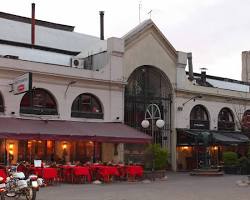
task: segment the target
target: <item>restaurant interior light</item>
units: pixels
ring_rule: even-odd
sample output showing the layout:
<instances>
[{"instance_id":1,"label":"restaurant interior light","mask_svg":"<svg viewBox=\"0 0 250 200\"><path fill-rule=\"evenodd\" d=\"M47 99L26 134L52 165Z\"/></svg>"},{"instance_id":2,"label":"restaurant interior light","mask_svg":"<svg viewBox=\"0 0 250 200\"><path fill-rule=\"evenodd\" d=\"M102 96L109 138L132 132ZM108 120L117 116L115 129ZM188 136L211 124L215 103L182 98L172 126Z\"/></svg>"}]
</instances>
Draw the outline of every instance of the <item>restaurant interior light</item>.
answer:
<instances>
[{"instance_id":1,"label":"restaurant interior light","mask_svg":"<svg viewBox=\"0 0 250 200\"><path fill-rule=\"evenodd\" d=\"M190 148L188 146L184 146L183 145L182 150L188 150Z\"/></svg>"},{"instance_id":2,"label":"restaurant interior light","mask_svg":"<svg viewBox=\"0 0 250 200\"><path fill-rule=\"evenodd\" d=\"M13 151L14 145L13 143L9 143L9 154L13 155Z\"/></svg>"},{"instance_id":3,"label":"restaurant interior light","mask_svg":"<svg viewBox=\"0 0 250 200\"><path fill-rule=\"evenodd\" d=\"M47 143L47 148L51 148L52 146L52 141L48 140Z\"/></svg>"},{"instance_id":4,"label":"restaurant interior light","mask_svg":"<svg viewBox=\"0 0 250 200\"><path fill-rule=\"evenodd\" d=\"M11 143L9 145L9 150L13 150L14 145L15 144Z\"/></svg>"},{"instance_id":5,"label":"restaurant interior light","mask_svg":"<svg viewBox=\"0 0 250 200\"><path fill-rule=\"evenodd\" d=\"M65 150L67 149L67 143L63 143L62 147L64 151Z\"/></svg>"}]
</instances>

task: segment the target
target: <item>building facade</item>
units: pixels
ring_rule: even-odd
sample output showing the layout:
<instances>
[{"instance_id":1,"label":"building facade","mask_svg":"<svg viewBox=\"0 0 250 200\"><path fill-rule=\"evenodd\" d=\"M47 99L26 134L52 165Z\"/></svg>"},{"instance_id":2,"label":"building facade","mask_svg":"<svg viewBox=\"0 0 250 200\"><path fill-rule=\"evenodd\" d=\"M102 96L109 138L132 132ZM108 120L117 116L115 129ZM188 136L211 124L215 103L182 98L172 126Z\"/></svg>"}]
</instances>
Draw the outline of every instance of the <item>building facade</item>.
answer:
<instances>
[{"instance_id":1,"label":"building facade","mask_svg":"<svg viewBox=\"0 0 250 200\"><path fill-rule=\"evenodd\" d=\"M151 20L144 21L121 38L110 38L106 40L74 32L73 27L36 20L35 31L36 38L35 43L31 43L29 31L32 30L30 19L5 13L0 13L0 27L6 27L0 34L0 85L1 163L14 163L24 159L30 161L37 159L53 160L62 162L79 160L83 162L90 161L143 162L143 156L146 145L152 142L159 143L163 147L167 148L170 154L169 160L173 170L189 170L200 167L201 163L213 165L220 165L222 152L229 150L235 151L243 157L248 149L248 138L250 105L249 84L245 82L205 75L207 73L193 74L191 54L176 50ZM16 78L26 73L32 73L32 90L15 96L11 86ZM145 129L140 125L144 119L150 119L149 126ZM150 106L156 106L160 115L153 119L154 112ZM157 126L157 119L161 119L165 122L163 127Z\"/></svg>"}]
</instances>

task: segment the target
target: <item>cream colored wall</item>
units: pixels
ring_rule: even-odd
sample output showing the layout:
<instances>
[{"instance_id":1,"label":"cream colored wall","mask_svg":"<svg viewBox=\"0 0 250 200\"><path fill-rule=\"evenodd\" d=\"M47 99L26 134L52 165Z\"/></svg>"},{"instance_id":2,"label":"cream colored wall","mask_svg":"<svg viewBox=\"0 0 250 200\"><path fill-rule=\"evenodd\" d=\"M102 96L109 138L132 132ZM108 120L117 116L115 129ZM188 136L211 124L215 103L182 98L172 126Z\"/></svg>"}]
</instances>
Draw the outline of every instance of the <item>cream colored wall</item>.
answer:
<instances>
[{"instance_id":1,"label":"cream colored wall","mask_svg":"<svg viewBox=\"0 0 250 200\"><path fill-rule=\"evenodd\" d=\"M88 81L76 79L76 83L67 87L68 83L73 79L68 79L46 75L33 74L33 87L46 89L53 95L57 103L59 116L47 116L48 119L60 119L64 120L87 121L103 121L107 122L118 121L123 121L123 85L119 84L114 84L92 81ZM101 102L104 114L104 119L93 119L71 118L71 107L73 102L76 97L83 93L90 93L97 97ZM19 116L38 119L35 117L37 116L20 114L19 112L21 100L24 94L16 95L10 92L9 93L10 88L9 84L13 79L21 74L20 72L1 71L0 76L0 91L3 97L5 106L5 111L4 116L9 117L19 117ZM15 111L15 114L10 114ZM115 118L119 117L118 120Z\"/></svg>"},{"instance_id":2,"label":"cream colored wall","mask_svg":"<svg viewBox=\"0 0 250 200\"><path fill-rule=\"evenodd\" d=\"M117 146L117 149L118 155L114 155L114 159L113 159L115 163L124 162L124 144L123 143L119 143Z\"/></svg>"},{"instance_id":3,"label":"cream colored wall","mask_svg":"<svg viewBox=\"0 0 250 200\"><path fill-rule=\"evenodd\" d=\"M114 144L110 143L102 143L102 161L105 162L113 161L114 157Z\"/></svg>"},{"instance_id":4,"label":"cream colored wall","mask_svg":"<svg viewBox=\"0 0 250 200\"><path fill-rule=\"evenodd\" d=\"M138 67L145 65L150 65L158 68L166 74L170 81L173 87L175 87L176 79L176 62L171 54L167 51L166 47L162 42L154 31L150 29L144 33L137 39L129 44L129 46L125 47L124 60L124 71L125 79L128 79L132 72Z\"/></svg>"},{"instance_id":5,"label":"cream colored wall","mask_svg":"<svg viewBox=\"0 0 250 200\"><path fill-rule=\"evenodd\" d=\"M243 101L240 103L239 101L233 100L228 97L221 98L223 97L210 96L202 95L202 93L201 92L202 97L201 99L197 99L194 101L192 100L188 102L183 106L183 103L187 101L191 97L196 95L194 94L190 94L187 96L183 95L176 98L175 102L176 124L176 128L190 128L190 115L192 108L196 105L200 104L206 107L207 111L208 111L210 123L210 129L213 130L217 130L218 116L222 108L226 107L230 109L233 113L235 121L238 121L238 117L240 117L241 118L244 111L250 109L250 103L246 103L248 101ZM178 107L182 109L182 110L178 109ZM250 102L250 98L249 101Z\"/></svg>"}]
</instances>

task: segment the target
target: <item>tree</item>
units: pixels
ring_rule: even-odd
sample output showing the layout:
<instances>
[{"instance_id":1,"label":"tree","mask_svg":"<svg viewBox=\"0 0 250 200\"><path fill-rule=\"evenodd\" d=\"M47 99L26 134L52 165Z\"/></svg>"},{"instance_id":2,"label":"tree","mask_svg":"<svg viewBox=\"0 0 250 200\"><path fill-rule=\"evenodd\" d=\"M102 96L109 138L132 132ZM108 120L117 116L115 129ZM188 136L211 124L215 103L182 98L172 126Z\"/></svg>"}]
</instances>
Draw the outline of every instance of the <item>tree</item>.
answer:
<instances>
[{"instance_id":1,"label":"tree","mask_svg":"<svg viewBox=\"0 0 250 200\"><path fill-rule=\"evenodd\" d=\"M243 100L236 100L232 98L229 100L232 102L232 106L235 114L235 124L238 130L242 130L244 129L243 122L242 124L243 120L242 119L244 114L246 110L247 102Z\"/></svg>"}]
</instances>

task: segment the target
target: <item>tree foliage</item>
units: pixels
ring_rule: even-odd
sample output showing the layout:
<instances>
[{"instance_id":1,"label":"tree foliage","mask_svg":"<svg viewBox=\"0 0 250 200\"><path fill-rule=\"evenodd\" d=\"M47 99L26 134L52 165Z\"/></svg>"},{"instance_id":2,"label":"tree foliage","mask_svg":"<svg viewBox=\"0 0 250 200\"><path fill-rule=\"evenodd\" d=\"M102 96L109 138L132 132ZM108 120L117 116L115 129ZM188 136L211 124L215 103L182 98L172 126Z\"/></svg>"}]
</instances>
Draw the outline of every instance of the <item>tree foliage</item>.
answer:
<instances>
[{"instance_id":1,"label":"tree foliage","mask_svg":"<svg viewBox=\"0 0 250 200\"><path fill-rule=\"evenodd\" d=\"M224 152L223 155L223 161L225 166L234 166L238 164L238 160L237 153L229 151L228 152Z\"/></svg>"},{"instance_id":2,"label":"tree foliage","mask_svg":"<svg viewBox=\"0 0 250 200\"><path fill-rule=\"evenodd\" d=\"M156 170L161 170L166 169L168 162L168 153L167 149L163 148L158 144L150 144L146 150L145 155L145 167L146 169L150 169L154 168Z\"/></svg>"}]
</instances>

